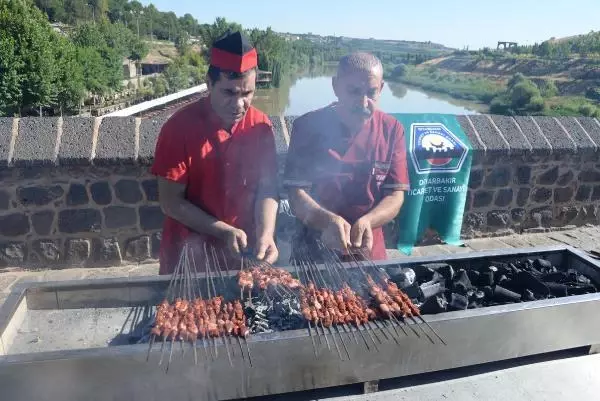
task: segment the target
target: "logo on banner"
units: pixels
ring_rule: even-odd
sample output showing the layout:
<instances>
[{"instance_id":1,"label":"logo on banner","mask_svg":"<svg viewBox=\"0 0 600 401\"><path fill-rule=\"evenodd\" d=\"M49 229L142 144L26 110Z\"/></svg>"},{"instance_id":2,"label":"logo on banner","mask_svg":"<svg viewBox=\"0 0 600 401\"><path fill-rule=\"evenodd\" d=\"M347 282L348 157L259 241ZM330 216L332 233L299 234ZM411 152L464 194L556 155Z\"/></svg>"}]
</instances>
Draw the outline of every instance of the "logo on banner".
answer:
<instances>
[{"instance_id":1,"label":"logo on banner","mask_svg":"<svg viewBox=\"0 0 600 401\"><path fill-rule=\"evenodd\" d=\"M418 174L438 173L456 173L460 170L466 158L468 151L467 146L443 124L439 123L413 123L411 126L410 149L410 154L415 170Z\"/></svg>"}]
</instances>

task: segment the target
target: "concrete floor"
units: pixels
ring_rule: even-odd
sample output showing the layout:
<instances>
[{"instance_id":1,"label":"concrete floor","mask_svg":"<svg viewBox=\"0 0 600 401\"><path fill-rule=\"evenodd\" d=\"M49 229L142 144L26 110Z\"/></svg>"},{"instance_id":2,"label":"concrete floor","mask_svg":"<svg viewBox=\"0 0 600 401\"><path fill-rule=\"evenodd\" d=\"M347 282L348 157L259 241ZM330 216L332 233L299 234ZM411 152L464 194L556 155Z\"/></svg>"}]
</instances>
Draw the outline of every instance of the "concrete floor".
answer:
<instances>
[{"instance_id":1,"label":"concrete floor","mask_svg":"<svg viewBox=\"0 0 600 401\"><path fill-rule=\"evenodd\" d=\"M425 401L518 401L600 401L600 355L584 355L580 352L568 352L538 357L522 361L512 361L413 377L380 382L380 392L364 395L347 395L361 393L362 385L290 395L262 398L260 400L342 400L379 401L396 400ZM594 226L550 233L514 235L489 239L466 240L464 248L441 245L415 248L414 256L449 254L504 248L516 248L567 244L588 252L599 251L600 227ZM33 272L20 269L0 270L0 305L6 297L14 284L20 281L48 281L93 278L140 276L158 274L158 264L146 264L99 269L75 269L40 271ZM397 250L387 250L390 257L401 256Z\"/></svg>"}]
</instances>

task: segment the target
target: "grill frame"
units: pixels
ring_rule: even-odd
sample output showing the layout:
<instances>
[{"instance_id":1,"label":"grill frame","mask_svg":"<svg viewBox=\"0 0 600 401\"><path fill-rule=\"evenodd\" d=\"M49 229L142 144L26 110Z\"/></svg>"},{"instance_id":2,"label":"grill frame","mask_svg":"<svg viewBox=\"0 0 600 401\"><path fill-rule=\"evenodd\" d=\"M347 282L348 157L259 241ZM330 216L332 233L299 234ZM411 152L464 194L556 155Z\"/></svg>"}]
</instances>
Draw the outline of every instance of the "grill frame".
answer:
<instances>
[{"instance_id":1,"label":"grill frame","mask_svg":"<svg viewBox=\"0 0 600 401\"><path fill-rule=\"evenodd\" d=\"M153 352L150 362L146 362L147 344L100 348L80 349L0 356L0 387L10 400L52 399L71 400L110 400L118 398L149 401L180 398L216 399L223 400L276 394L386 379L474 365L551 352L600 344L600 293L498 306L424 316L433 328L444 337L449 346L434 344L414 336L402 337L399 345L392 341L379 345L380 352L370 352L363 346L347 341L352 361L341 361L336 351L322 347L319 358L315 358L312 343L305 329L250 336L248 341L252 354L253 369L243 362L238 352L233 368L229 366L223 345L219 346L219 359L205 364L203 355L196 367L188 351L185 360L175 359L167 375L158 365L158 351ZM16 285L0 310L1 347L9 343L10 332L15 333L27 309L45 309L136 306L160 302L168 285L170 277L137 277L125 279L97 279L40 283L21 283ZM600 282L600 263L576 249L566 246L487 251L431 257L413 257L390 260L377 264L381 266L401 265L410 266L433 262L468 263L474 267L488 259L546 257L554 263L570 261L572 267L591 276L596 282Z\"/></svg>"}]
</instances>

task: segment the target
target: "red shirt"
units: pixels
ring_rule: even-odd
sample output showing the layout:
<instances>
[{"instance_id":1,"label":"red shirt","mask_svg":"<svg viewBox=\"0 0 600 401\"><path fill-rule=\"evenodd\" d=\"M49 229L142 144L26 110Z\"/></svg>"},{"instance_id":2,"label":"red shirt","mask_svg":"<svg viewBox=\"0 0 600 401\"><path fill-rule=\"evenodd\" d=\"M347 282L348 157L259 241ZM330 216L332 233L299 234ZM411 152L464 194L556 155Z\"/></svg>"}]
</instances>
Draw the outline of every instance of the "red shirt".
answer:
<instances>
[{"instance_id":1,"label":"red shirt","mask_svg":"<svg viewBox=\"0 0 600 401\"><path fill-rule=\"evenodd\" d=\"M186 199L217 219L247 232L249 246L254 244L256 230L255 207L258 185L261 178L276 187L277 171L274 137L270 120L266 115L254 107L250 107L244 118L231 129L231 133L222 128L220 120L213 111L208 97L185 107L174 114L162 127L156 147L154 164L151 169L152 174L186 185ZM160 274L172 273L178 261L183 242L191 232L186 226L167 216L164 223L161 242L160 263ZM217 239L211 239L199 236L215 244Z\"/></svg>"},{"instance_id":2,"label":"red shirt","mask_svg":"<svg viewBox=\"0 0 600 401\"><path fill-rule=\"evenodd\" d=\"M333 105L306 114L294 121L284 180L284 186L310 189L311 196L324 208L343 217L351 224L371 210L383 198L384 190L409 190L409 184L406 160L404 128L397 119L378 110L356 135L350 135L340 122ZM373 229L374 243L371 254L372 260L386 259L385 241L382 228Z\"/></svg>"}]
</instances>

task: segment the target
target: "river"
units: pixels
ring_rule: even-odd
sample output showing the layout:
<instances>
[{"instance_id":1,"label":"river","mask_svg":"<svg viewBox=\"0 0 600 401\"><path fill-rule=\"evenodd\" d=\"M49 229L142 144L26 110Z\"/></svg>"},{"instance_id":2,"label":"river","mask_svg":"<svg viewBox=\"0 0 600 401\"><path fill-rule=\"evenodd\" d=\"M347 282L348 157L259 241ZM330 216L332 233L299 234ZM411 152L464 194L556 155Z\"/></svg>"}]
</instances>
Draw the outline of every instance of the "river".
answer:
<instances>
[{"instance_id":1,"label":"river","mask_svg":"<svg viewBox=\"0 0 600 401\"><path fill-rule=\"evenodd\" d=\"M316 74L312 73L300 76L281 83L280 88L259 89L252 104L270 115L300 115L312 110L325 106L336 100L331 84L331 74ZM477 114L488 109L485 105L457 100L443 95L424 91L420 89L393 82L386 83L379 102L379 106L384 112L395 113L432 113L455 114Z\"/></svg>"}]
</instances>

